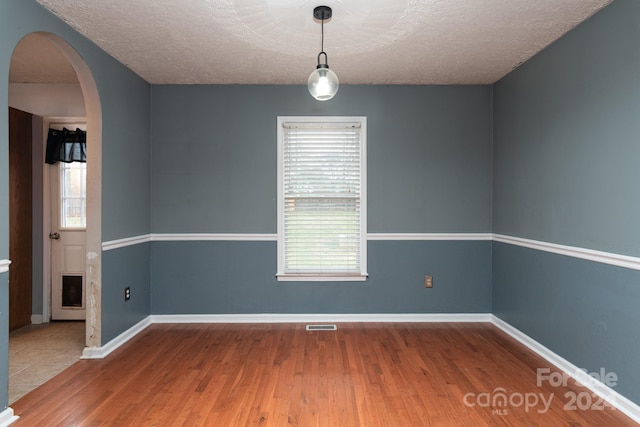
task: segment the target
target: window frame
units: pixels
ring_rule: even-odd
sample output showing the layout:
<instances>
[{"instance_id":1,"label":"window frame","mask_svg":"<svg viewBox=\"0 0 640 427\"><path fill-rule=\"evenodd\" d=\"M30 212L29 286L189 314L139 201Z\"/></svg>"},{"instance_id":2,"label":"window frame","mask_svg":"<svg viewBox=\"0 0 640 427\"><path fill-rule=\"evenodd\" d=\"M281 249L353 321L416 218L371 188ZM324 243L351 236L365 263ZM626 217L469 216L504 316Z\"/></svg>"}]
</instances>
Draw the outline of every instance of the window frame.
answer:
<instances>
[{"instance_id":1,"label":"window frame","mask_svg":"<svg viewBox=\"0 0 640 427\"><path fill-rule=\"evenodd\" d=\"M367 116L277 116L277 271L276 276L278 281L319 281L323 282L340 281L364 281L368 278L367 267L367 153ZM360 273L323 273L319 272L301 273L285 272L285 220L284 207L285 203L284 184L284 123L351 123L356 122L360 123L360 212Z\"/></svg>"}]
</instances>

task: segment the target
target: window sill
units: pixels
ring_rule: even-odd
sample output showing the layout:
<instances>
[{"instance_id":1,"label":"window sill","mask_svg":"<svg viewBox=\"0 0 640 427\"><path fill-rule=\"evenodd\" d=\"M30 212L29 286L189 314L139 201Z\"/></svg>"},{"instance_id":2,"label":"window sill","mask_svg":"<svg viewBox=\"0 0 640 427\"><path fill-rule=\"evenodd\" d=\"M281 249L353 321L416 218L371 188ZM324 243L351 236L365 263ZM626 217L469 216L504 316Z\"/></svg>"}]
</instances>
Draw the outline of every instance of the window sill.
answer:
<instances>
[{"instance_id":1,"label":"window sill","mask_svg":"<svg viewBox=\"0 0 640 427\"><path fill-rule=\"evenodd\" d=\"M362 281L366 281L368 276L366 273L360 274L346 274L342 275L338 274L334 275L310 274L290 274L280 273L276 275L278 281L295 281L300 282L304 281L327 282L339 282Z\"/></svg>"}]
</instances>

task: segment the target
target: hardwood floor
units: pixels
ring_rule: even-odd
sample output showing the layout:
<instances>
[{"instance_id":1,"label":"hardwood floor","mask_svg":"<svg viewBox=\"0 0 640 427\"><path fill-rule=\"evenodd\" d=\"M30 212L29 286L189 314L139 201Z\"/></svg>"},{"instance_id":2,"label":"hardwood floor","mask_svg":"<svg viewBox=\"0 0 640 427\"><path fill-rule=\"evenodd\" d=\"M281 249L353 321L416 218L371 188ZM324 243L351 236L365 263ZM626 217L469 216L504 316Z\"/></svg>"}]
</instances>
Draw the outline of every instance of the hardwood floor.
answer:
<instances>
[{"instance_id":1,"label":"hardwood floor","mask_svg":"<svg viewBox=\"0 0 640 427\"><path fill-rule=\"evenodd\" d=\"M37 426L332 426L628 426L636 424L621 413L610 408L602 408L598 398L569 379L568 385L555 387L548 380L537 385L537 369L553 367L490 324L346 324L338 324L338 331L308 331L300 324L217 325L207 324L154 324L103 360L82 360L12 405L20 420L14 425ZM588 410L577 409L584 406L589 396ZM572 396L582 397L572 403Z\"/></svg>"}]
</instances>

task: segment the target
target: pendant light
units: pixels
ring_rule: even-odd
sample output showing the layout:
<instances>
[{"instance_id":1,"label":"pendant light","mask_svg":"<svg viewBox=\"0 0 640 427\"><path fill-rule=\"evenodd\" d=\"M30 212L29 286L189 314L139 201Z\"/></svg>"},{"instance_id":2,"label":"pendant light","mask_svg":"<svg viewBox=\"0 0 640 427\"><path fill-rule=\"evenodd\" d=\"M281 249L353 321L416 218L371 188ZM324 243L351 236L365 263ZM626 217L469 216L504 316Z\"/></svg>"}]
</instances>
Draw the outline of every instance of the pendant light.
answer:
<instances>
[{"instance_id":1,"label":"pendant light","mask_svg":"<svg viewBox=\"0 0 640 427\"><path fill-rule=\"evenodd\" d=\"M324 51L324 23L325 19L330 19L332 15L332 9L327 6L319 6L314 9L313 15L316 19L321 20L322 35L321 50L317 58L317 68L310 75L308 81L308 89L310 93L316 100L323 101L332 99L337 92L339 87L339 83L337 75L328 67L327 55ZM321 58L324 54L324 62L321 63Z\"/></svg>"}]
</instances>

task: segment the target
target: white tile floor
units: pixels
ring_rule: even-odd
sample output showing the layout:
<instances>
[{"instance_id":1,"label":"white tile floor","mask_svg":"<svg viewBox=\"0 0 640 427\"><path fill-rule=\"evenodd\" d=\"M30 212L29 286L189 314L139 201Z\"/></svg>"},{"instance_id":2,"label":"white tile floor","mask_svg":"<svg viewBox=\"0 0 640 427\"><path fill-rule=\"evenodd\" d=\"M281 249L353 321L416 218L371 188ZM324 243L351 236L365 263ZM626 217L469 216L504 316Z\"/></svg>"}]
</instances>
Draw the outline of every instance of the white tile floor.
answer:
<instances>
[{"instance_id":1,"label":"white tile floor","mask_svg":"<svg viewBox=\"0 0 640 427\"><path fill-rule=\"evenodd\" d=\"M10 333L9 340L9 405L53 377L80 359L85 341L85 323L81 321L59 322L26 326Z\"/></svg>"}]
</instances>

